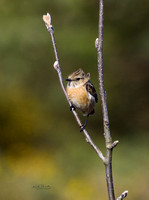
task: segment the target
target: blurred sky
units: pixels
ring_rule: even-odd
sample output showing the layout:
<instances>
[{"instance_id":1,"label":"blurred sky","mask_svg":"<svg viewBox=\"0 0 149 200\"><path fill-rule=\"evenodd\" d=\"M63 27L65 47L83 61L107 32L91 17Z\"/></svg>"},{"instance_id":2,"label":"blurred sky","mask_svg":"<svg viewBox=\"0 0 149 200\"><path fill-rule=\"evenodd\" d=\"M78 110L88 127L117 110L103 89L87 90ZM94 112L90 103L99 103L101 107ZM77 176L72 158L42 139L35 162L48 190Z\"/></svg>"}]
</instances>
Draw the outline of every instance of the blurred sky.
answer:
<instances>
[{"instance_id":1,"label":"blurred sky","mask_svg":"<svg viewBox=\"0 0 149 200\"><path fill-rule=\"evenodd\" d=\"M15 1L1 0L0 5L0 111L0 184L3 191L0 195L0 199L10 199L10 194L12 200L25 199L43 199L70 200L107 199L107 194L104 170L104 166L90 147L85 141L71 113L67 102L61 89L56 72L52 67L55 60L51 40L42 19L42 14L51 13L62 71L64 79L71 73L79 68L91 73L91 80L95 86L98 93L97 55L94 43L98 35L98 1L80 0L40 0L36 1L30 0ZM149 150L148 145L149 133L149 97L148 93L149 83L149 0L134 0L128 1L106 0L105 4L104 25L104 47L103 51L105 88L106 88L111 130L113 140L120 140L118 147L114 150L113 163L115 190L117 196L126 189L130 191L127 199L135 200L139 199L148 200L149 194L148 169L149 165L148 156ZM89 119L87 128L96 144L105 152L102 124L101 104L99 99L95 115ZM51 186L49 190L37 190L33 186L42 184ZM84 122L84 118L79 112L80 117Z\"/></svg>"}]
</instances>

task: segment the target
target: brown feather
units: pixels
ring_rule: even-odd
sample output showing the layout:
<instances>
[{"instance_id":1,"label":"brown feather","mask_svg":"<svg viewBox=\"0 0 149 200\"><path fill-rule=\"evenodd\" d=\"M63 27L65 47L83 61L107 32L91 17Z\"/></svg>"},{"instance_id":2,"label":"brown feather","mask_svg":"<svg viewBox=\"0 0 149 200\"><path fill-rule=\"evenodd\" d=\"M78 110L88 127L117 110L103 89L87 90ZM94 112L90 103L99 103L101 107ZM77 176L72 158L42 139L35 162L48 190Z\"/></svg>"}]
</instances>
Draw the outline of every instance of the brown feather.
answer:
<instances>
[{"instance_id":1,"label":"brown feather","mask_svg":"<svg viewBox=\"0 0 149 200\"><path fill-rule=\"evenodd\" d=\"M95 88L91 82L89 80L86 84L86 90L95 98L96 104L98 102L98 98Z\"/></svg>"}]
</instances>

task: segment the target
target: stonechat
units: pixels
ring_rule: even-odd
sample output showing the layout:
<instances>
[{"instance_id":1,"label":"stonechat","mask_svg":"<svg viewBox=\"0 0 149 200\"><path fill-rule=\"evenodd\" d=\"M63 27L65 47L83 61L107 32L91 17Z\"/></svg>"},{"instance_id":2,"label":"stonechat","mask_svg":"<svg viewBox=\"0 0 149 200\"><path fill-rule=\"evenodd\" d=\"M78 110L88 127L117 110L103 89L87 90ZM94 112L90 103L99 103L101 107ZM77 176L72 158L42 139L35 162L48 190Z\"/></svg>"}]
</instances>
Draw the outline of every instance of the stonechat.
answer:
<instances>
[{"instance_id":1,"label":"stonechat","mask_svg":"<svg viewBox=\"0 0 149 200\"><path fill-rule=\"evenodd\" d=\"M90 73L85 74L83 70L82 69L78 69L78 70L69 75L67 79L65 80L69 83L67 83L67 87L66 89L68 97L72 105L70 108L71 110L73 109L77 109L81 111L82 111L83 115L87 117L84 125L82 126L80 131L83 131L85 128L87 124L88 118L90 115L94 114L94 107L98 100L98 97L95 88L91 82L90 81Z\"/></svg>"}]
</instances>

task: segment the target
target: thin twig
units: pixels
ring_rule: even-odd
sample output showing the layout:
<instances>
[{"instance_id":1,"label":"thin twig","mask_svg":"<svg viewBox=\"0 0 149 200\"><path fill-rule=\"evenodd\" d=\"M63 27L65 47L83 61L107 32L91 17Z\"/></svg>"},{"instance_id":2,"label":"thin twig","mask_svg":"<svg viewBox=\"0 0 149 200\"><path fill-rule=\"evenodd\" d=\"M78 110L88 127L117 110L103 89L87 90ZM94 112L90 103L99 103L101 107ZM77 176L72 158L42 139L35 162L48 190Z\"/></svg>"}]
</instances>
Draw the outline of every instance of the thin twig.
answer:
<instances>
[{"instance_id":1,"label":"thin twig","mask_svg":"<svg viewBox=\"0 0 149 200\"><path fill-rule=\"evenodd\" d=\"M123 192L117 199L118 200L122 200L128 195L128 191L127 190Z\"/></svg>"},{"instance_id":2,"label":"thin twig","mask_svg":"<svg viewBox=\"0 0 149 200\"><path fill-rule=\"evenodd\" d=\"M112 143L112 139L110 131L109 122L108 110L107 105L106 96L106 92L104 88L103 66L103 24L104 16L103 18L104 12L104 0L99 0L99 28L98 39L96 39L95 44L95 45L97 49L97 56L98 66L99 84L99 89L101 100L102 110L103 116L103 120L104 134L106 146L106 165L105 163L106 177L107 185L109 200L115 200L115 196L114 189L112 171L112 152L113 148L117 145L118 141Z\"/></svg>"},{"instance_id":3,"label":"thin twig","mask_svg":"<svg viewBox=\"0 0 149 200\"><path fill-rule=\"evenodd\" d=\"M63 81L61 70L58 54L57 50L56 45L54 34L54 30L52 25L51 22L51 17L49 13L46 14L48 15L44 15L43 18L44 21L49 33L50 33L51 38L54 50L56 60L54 64L54 67L58 74L60 83L63 91L68 102L71 107L71 103L68 98ZM86 130L85 128L83 131L83 132L87 142L91 145L99 157L103 162L104 164L105 162L105 158L100 150L94 143ZM82 125L81 121L78 116L78 115L74 109L72 111L79 126L80 128Z\"/></svg>"}]
</instances>

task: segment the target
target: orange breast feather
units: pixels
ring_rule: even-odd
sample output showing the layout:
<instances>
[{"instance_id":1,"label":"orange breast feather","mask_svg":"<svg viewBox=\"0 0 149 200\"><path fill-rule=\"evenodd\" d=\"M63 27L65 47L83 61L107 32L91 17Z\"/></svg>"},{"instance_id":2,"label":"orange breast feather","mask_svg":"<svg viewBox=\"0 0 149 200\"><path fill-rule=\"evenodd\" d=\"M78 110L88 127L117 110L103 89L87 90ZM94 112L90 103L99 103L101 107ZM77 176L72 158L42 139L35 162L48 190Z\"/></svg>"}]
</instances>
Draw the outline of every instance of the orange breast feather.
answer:
<instances>
[{"instance_id":1,"label":"orange breast feather","mask_svg":"<svg viewBox=\"0 0 149 200\"><path fill-rule=\"evenodd\" d=\"M89 100L86 89L85 87L81 86L82 87L75 88L67 87L67 92L69 100L70 100L75 107L79 109L83 112L85 112L89 104Z\"/></svg>"}]
</instances>

